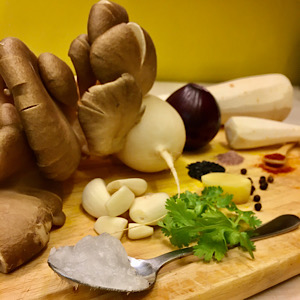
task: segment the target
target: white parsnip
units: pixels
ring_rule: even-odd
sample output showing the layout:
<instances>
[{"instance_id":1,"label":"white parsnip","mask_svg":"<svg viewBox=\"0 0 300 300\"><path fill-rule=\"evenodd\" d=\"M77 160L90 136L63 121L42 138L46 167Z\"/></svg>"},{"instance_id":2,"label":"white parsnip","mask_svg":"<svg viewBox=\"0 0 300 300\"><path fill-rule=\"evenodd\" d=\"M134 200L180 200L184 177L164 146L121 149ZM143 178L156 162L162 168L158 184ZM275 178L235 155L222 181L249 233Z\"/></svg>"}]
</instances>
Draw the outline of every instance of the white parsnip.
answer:
<instances>
[{"instance_id":1,"label":"white parsnip","mask_svg":"<svg viewBox=\"0 0 300 300\"><path fill-rule=\"evenodd\" d=\"M108 215L108 213L105 205L108 200L110 197L110 195L107 190L106 187L104 180L100 178L96 178L92 180L91 180L85 187L82 194L82 205L85 211L95 218Z\"/></svg>"},{"instance_id":2,"label":"white parsnip","mask_svg":"<svg viewBox=\"0 0 300 300\"><path fill-rule=\"evenodd\" d=\"M102 216L97 219L97 220L94 225L94 227L95 231L99 234L101 234L105 232L110 234L115 237L119 239L121 239L121 238L126 227L127 227L128 221L127 219L120 217Z\"/></svg>"},{"instance_id":3,"label":"white parsnip","mask_svg":"<svg viewBox=\"0 0 300 300\"><path fill-rule=\"evenodd\" d=\"M111 195L111 196L105 204L105 206L109 216L118 216L122 214L128 210L133 202L135 197L134 193L126 186L122 186L121 188Z\"/></svg>"},{"instance_id":4,"label":"white parsnip","mask_svg":"<svg viewBox=\"0 0 300 300\"><path fill-rule=\"evenodd\" d=\"M234 149L248 149L255 148L280 144L291 142L296 142L300 141L300 126L266 119L251 117L232 117L225 123L224 127L227 141L230 147Z\"/></svg>"},{"instance_id":5,"label":"white parsnip","mask_svg":"<svg viewBox=\"0 0 300 300\"><path fill-rule=\"evenodd\" d=\"M122 186L126 186L137 196L139 196L145 193L147 189L148 185L146 181L144 179L140 178L130 178L126 179L121 179L115 180L111 182L107 185L107 188L108 192L112 194L113 193L120 189Z\"/></svg>"},{"instance_id":6,"label":"white parsnip","mask_svg":"<svg viewBox=\"0 0 300 300\"><path fill-rule=\"evenodd\" d=\"M166 201L170 196L166 193L161 192L159 193L149 193L144 195L140 197L136 197L134 201L129 210L129 215L132 220L138 224L157 225L158 221L168 212L165 207Z\"/></svg>"},{"instance_id":7,"label":"white parsnip","mask_svg":"<svg viewBox=\"0 0 300 300\"><path fill-rule=\"evenodd\" d=\"M284 120L288 115L292 108L293 98L293 88L289 79L285 76L281 74L266 74L261 75L245 77L213 85L207 87L207 89L215 98L221 110L221 121L223 125L231 116L248 116L257 117L280 121Z\"/></svg>"},{"instance_id":8,"label":"white parsnip","mask_svg":"<svg viewBox=\"0 0 300 300\"><path fill-rule=\"evenodd\" d=\"M143 225L135 223L129 223L128 226L128 237L131 239L140 239L148 237L154 234L154 228L150 226L146 225Z\"/></svg>"}]
</instances>

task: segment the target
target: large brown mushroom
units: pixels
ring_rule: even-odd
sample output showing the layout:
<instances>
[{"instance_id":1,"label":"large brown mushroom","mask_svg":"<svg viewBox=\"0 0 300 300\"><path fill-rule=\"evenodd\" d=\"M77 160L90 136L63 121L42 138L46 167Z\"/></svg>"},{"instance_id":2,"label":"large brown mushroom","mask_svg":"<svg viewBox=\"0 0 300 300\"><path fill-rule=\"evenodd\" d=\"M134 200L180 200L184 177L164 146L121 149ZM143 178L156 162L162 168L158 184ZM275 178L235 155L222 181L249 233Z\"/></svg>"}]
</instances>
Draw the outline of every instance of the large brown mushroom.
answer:
<instances>
[{"instance_id":1,"label":"large brown mushroom","mask_svg":"<svg viewBox=\"0 0 300 300\"><path fill-rule=\"evenodd\" d=\"M91 154L102 156L112 154L120 151L124 144L126 135L130 130L140 119L143 113L142 100L142 94L133 77L129 74L125 73L121 77L114 81L106 84L93 86L83 95L79 109L79 119L88 142L89 147Z\"/></svg>"},{"instance_id":2,"label":"large brown mushroom","mask_svg":"<svg viewBox=\"0 0 300 300\"><path fill-rule=\"evenodd\" d=\"M26 47L20 40L13 38L6 38L0 42L0 74L4 80L14 99L14 103L17 109L19 115L30 146L34 151L38 166L44 175L48 178L56 180L66 180L76 170L81 158L81 153L80 146L72 129L66 118L51 98L44 86L37 72L33 66L35 63L28 59L33 57L27 52Z\"/></svg>"},{"instance_id":3,"label":"large brown mushroom","mask_svg":"<svg viewBox=\"0 0 300 300\"><path fill-rule=\"evenodd\" d=\"M49 240L49 234L54 220L53 215L59 211L59 201L44 201L40 198L43 192L39 192L35 191L38 197L11 190L0 190L0 209L1 213L0 224L0 272L8 273L28 261L42 250L47 244ZM61 226L64 221L61 216L57 221ZM44 197L49 199L49 195Z\"/></svg>"}]
</instances>

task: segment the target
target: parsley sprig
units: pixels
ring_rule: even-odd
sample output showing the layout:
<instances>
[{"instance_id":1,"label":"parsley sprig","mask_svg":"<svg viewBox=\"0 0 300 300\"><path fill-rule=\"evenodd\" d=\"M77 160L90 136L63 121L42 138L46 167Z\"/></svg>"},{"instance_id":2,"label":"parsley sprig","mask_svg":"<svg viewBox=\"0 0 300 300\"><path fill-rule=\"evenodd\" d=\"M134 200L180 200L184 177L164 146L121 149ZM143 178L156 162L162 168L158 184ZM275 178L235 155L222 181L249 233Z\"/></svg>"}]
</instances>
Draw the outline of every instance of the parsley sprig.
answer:
<instances>
[{"instance_id":1,"label":"parsley sprig","mask_svg":"<svg viewBox=\"0 0 300 300\"><path fill-rule=\"evenodd\" d=\"M229 194L223 193L222 187L205 187L201 195L187 191L179 195L181 196L176 195L168 199L166 203L167 214L162 221L159 222L163 233L170 238L170 242L174 245L178 247L188 246L193 243L197 243L194 247L194 254L207 261L214 259L220 261L226 254L229 248L235 246L239 246L244 250L248 251L251 257L254 258L253 252L255 249L255 245L250 239L252 231L261 224L252 211L243 211L238 208L232 200L233 196ZM247 230L242 229L247 226Z\"/></svg>"}]
</instances>

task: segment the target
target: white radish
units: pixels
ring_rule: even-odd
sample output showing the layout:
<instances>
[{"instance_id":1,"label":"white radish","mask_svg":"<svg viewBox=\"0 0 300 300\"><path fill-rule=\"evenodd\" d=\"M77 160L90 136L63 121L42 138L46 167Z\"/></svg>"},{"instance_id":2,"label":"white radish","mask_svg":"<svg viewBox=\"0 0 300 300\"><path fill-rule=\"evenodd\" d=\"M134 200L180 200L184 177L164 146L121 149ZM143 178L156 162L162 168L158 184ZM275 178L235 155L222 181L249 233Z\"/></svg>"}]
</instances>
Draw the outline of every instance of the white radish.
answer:
<instances>
[{"instance_id":1,"label":"white radish","mask_svg":"<svg viewBox=\"0 0 300 300\"><path fill-rule=\"evenodd\" d=\"M298 125L289 124L278 121L252 117L232 117L225 123L224 127L227 141L230 147L234 149L248 149L255 148L280 144L291 142L296 142L300 141L300 126Z\"/></svg>"},{"instance_id":2,"label":"white radish","mask_svg":"<svg viewBox=\"0 0 300 300\"><path fill-rule=\"evenodd\" d=\"M139 123L134 126L128 134L123 149L117 155L122 162L133 169L144 172L158 172L169 168L174 177L180 194L180 192L178 176L174 166L174 162L182 153L186 139L184 123L176 110L168 103L153 95L146 95L143 100L145 107L145 111Z\"/></svg>"},{"instance_id":3,"label":"white radish","mask_svg":"<svg viewBox=\"0 0 300 300\"><path fill-rule=\"evenodd\" d=\"M104 180L100 178L96 178L92 180L85 186L85 187L82 194L82 205L85 211L95 218L102 216L108 215L108 213L105 206L106 203L110 197L110 195L107 190L106 187Z\"/></svg>"},{"instance_id":4,"label":"white radish","mask_svg":"<svg viewBox=\"0 0 300 300\"><path fill-rule=\"evenodd\" d=\"M223 125L231 116L250 116L263 118L280 121L284 120L288 115L292 108L293 98L293 88L291 83L287 77L281 74L264 74L266 75L261 75L246 77L225 82L214 85L208 86L207 89L215 98L219 105L221 112L221 121Z\"/></svg>"},{"instance_id":5,"label":"white radish","mask_svg":"<svg viewBox=\"0 0 300 300\"><path fill-rule=\"evenodd\" d=\"M140 178L129 178L125 179L121 179L115 180L111 182L107 185L107 188L108 192L112 194L113 193L120 189L122 186L126 186L137 196L139 196L145 193L147 189L148 185L146 181L144 179Z\"/></svg>"}]
</instances>

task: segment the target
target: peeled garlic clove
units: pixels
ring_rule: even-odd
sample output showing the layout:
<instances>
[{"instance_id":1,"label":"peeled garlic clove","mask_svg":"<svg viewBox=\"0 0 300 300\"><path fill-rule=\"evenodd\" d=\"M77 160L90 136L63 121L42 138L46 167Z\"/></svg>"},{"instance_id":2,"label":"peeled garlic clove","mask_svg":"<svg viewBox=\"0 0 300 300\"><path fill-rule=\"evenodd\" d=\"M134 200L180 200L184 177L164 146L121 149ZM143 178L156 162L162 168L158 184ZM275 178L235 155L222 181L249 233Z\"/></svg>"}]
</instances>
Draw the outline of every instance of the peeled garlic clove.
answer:
<instances>
[{"instance_id":1,"label":"peeled garlic clove","mask_svg":"<svg viewBox=\"0 0 300 300\"><path fill-rule=\"evenodd\" d=\"M147 189L147 183L144 179L138 178L130 178L126 179L121 179L110 182L107 186L107 188L108 192L112 194L113 193L115 192L123 186L127 186L136 196L139 196L145 193Z\"/></svg>"},{"instance_id":2,"label":"peeled garlic clove","mask_svg":"<svg viewBox=\"0 0 300 300\"><path fill-rule=\"evenodd\" d=\"M122 214L128 210L134 200L135 196L133 192L126 186L122 186L120 189L113 194L111 196L106 203L105 206L109 216L118 216Z\"/></svg>"},{"instance_id":3,"label":"peeled garlic clove","mask_svg":"<svg viewBox=\"0 0 300 300\"><path fill-rule=\"evenodd\" d=\"M159 219L161 219L167 212L165 207L166 201L169 197L169 195L165 193L161 192L162 193L150 193L140 197L136 197L133 202L129 210L129 215L132 220L138 224L157 225Z\"/></svg>"},{"instance_id":4,"label":"peeled garlic clove","mask_svg":"<svg viewBox=\"0 0 300 300\"><path fill-rule=\"evenodd\" d=\"M131 239L139 239L148 237L152 235L154 231L154 228L150 226L138 224L136 223L129 223L128 226L128 237Z\"/></svg>"},{"instance_id":5,"label":"peeled garlic clove","mask_svg":"<svg viewBox=\"0 0 300 300\"><path fill-rule=\"evenodd\" d=\"M106 187L104 180L100 178L96 178L89 182L85 187L82 194L82 205L85 211L95 218L97 218L101 216L107 216L108 214L105 204L108 200L110 197L110 195L107 190Z\"/></svg>"},{"instance_id":6,"label":"peeled garlic clove","mask_svg":"<svg viewBox=\"0 0 300 300\"><path fill-rule=\"evenodd\" d=\"M205 187L212 186L220 186L223 190L224 193L233 194L233 201L237 204L241 204L246 203L249 199L251 191L251 182L248 178L238 174L220 173L215 172L213 173L206 174L201 177L202 182Z\"/></svg>"},{"instance_id":7,"label":"peeled garlic clove","mask_svg":"<svg viewBox=\"0 0 300 300\"><path fill-rule=\"evenodd\" d=\"M101 234L105 232L119 239L122 237L124 229L127 227L128 221L127 219L120 217L102 216L97 219L97 220L94 225L94 230L99 234Z\"/></svg>"}]
</instances>

